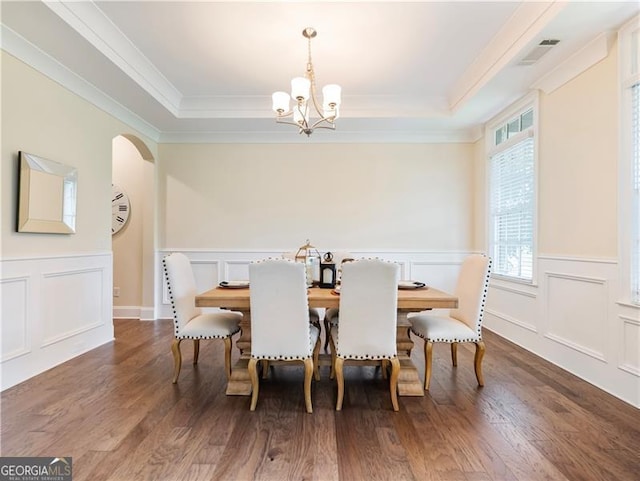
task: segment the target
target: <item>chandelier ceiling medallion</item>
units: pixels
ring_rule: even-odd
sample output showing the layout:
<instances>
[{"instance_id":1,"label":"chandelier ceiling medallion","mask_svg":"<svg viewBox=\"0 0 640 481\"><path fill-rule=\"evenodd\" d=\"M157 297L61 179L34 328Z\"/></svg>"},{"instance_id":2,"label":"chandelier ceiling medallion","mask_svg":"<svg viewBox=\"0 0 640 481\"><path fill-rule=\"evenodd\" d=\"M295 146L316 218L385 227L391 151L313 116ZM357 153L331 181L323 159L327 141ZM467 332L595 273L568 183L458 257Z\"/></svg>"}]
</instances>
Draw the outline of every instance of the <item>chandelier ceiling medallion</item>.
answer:
<instances>
[{"instance_id":1,"label":"chandelier ceiling medallion","mask_svg":"<svg viewBox=\"0 0 640 481\"><path fill-rule=\"evenodd\" d=\"M302 35L308 39L308 57L305 76L292 79L291 84L291 97L288 93L280 91L272 94L273 111L277 113L276 122L293 125L299 128L299 133L309 136L317 128L323 128L335 130L335 122L339 115L339 108L341 101L341 87L333 83L322 87L323 101L321 107L316 96L315 75L311 57L311 39L318 35L314 28L308 27L303 30ZM293 108L289 110L289 103L292 98L294 102ZM312 115L310 103L315 110ZM288 120L291 116L293 120Z\"/></svg>"}]
</instances>

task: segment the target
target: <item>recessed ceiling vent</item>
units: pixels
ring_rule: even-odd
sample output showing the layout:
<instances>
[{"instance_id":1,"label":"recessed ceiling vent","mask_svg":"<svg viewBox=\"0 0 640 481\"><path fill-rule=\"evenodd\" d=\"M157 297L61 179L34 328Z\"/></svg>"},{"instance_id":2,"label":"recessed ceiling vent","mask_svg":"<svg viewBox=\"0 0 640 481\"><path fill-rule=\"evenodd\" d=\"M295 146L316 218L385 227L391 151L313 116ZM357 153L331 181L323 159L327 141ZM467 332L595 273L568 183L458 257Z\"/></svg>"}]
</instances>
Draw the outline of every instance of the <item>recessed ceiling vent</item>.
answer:
<instances>
[{"instance_id":1,"label":"recessed ceiling vent","mask_svg":"<svg viewBox=\"0 0 640 481\"><path fill-rule=\"evenodd\" d=\"M560 41L556 39L544 39L530 51L518 64L522 66L529 66L535 63L547 53L548 53L550 49L559 43Z\"/></svg>"}]
</instances>

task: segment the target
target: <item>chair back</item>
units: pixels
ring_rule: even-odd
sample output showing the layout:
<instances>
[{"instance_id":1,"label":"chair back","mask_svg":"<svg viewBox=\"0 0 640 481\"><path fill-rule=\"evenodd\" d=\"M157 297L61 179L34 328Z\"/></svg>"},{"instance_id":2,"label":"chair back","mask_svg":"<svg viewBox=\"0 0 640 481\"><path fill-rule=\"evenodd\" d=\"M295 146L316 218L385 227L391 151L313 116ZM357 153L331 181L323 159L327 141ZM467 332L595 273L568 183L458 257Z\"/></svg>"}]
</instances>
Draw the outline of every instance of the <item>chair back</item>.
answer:
<instances>
[{"instance_id":1,"label":"chair back","mask_svg":"<svg viewBox=\"0 0 640 481\"><path fill-rule=\"evenodd\" d=\"M350 259L354 261L355 257L351 252L345 251L334 251L336 252L332 252L333 257L333 261L336 265L337 268L339 268L344 260L348 260Z\"/></svg>"},{"instance_id":2,"label":"chair back","mask_svg":"<svg viewBox=\"0 0 640 481\"><path fill-rule=\"evenodd\" d=\"M343 264L340 292L340 317L336 347L337 354L341 357L355 359L370 359L390 358L397 354L396 339L398 284L400 272L400 265L376 259L363 259Z\"/></svg>"},{"instance_id":3,"label":"chair back","mask_svg":"<svg viewBox=\"0 0 640 481\"><path fill-rule=\"evenodd\" d=\"M485 303L487 294L490 276L491 262L490 258L484 255L478 254L473 254L464 259L461 267L455 292L458 299L458 308L450 310L450 316L463 322L480 335Z\"/></svg>"},{"instance_id":4,"label":"chair back","mask_svg":"<svg viewBox=\"0 0 640 481\"><path fill-rule=\"evenodd\" d=\"M195 298L197 291L190 261L183 253L171 253L163 258L164 271L173 312L175 334L178 335L181 329L193 318L201 314L201 310L195 306Z\"/></svg>"},{"instance_id":5,"label":"chair back","mask_svg":"<svg viewBox=\"0 0 640 481\"><path fill-rule=\"evenodd\" d=\"M312 356L311 338L305 269L305 265L285 259L270 259L249 264L251 324L251 353L253 357L269 359L302 359Z\"/></svg>"}]
</instances>

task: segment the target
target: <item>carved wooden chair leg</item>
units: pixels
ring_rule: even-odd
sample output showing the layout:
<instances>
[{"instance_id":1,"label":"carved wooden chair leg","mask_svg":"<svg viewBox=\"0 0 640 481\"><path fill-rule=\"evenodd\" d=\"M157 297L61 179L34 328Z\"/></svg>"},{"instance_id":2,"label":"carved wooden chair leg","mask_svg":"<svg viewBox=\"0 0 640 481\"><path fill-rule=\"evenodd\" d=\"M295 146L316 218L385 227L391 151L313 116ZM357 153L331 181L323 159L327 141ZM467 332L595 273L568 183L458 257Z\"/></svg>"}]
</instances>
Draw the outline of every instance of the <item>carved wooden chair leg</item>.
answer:
<instances>
[{"instance_id":1,"label":"carved wooden chair leg","mask_svg":"<svg viewBox=\"0 0 640 481\"><path fill-rule=\"evenodd\" d=\"M425 373L424 390L428 391L429 389L430 382L432 371L432 364L433 342L425 340L424 346L425 360Z\"/></svg>"},{"instance_id":2,"label":"carved wooden chair leg","mask_svg":"<svg viewBox=\"0 0 640 481\"><path fill-rule=\"evenodd\" d=\"M312 413L313 411L312 407L311 392L311 384L314 368L313 359L309 358L304 359L304 393L306 409L307 413ZM318 348L319 350L319 344L317 344Z\"/></svg>"},{"instance_id":3,"label":"carved wooden chair leg","mask_svg":"<svg viewBox=\"0 0 640 481\"><path fill-rule=\"evenodd\" d=\"M200 340L198 339L194 339L193 342L193 346L194 350L193 355L193 365L197 365L199 356Z\"/></svg>"},{"instance_id":4,"label":"carved wooden chair leg","mask_svg":"<svg viewBox=\"0 0 640 481\"><path fill-rule=\"evenodd\" d=\"M387 372L389 365L389 361L385 359L382 359L380 364L381 370L382 379L385 380L387 379Z\"/></svg>"},{"instance_id":5,"label":"carved wooden chair leg","mask_svg":"<svg viewBox=\"0 0 640 481\"><path fill-rule=\"evenodd\" d=\"M259 362L261 362L262 370L262 379L266 379L268 378L269 370L269 361L265 359L264 359Z\"/></svg>"},{"instance_id":6,"label":"carved wooden chair leg","mask_svg":"<svg viewBox=\"0 0 640 481\"><path fill-rule=\"evenodd\" d=\"M173 384L177 383L178 377L180 373L182 360L181 357L180 345L181 341L180 339L174 339L171 347L174 359L174 371Z\"/></svg>"},{"instance_id":7,"label":"carved wooden chair leg","mask_svg":"<svg viewBox=\"0 0 640 481\"><path fill-rule=\"evenodd\" d=\"M324 350L326 353L330 340L330 334L331 324L326 318L324 321L325 339L324 346Z\"/></svg>"},{"instance_id":8,"label":"carved wooden chair leg","mask_svg":"<svg viewBox=\"0 0 640 481\"><path fill-rule=\"evenodd\" d=\"M337 357L335 344L333 338L330 339L331 355L330 377L332 381L335 377L335 365Z\"/></svg>"},{"instance_id":9,"label":"carved wooden chair leg","mask_svg":"<svg viewBox=\"0 0 640 481\"><path fill-rule=\"evenodd\" d=\"M476 350L474 358L474 362L475 372L479 387L480 386L484 386L484 381L482 371L482 361L484 356L485 350L485 345L483 341L479 341L475 343L476 345Z\"/></svg>"},{"instance_id":10,"label":"carved wooden chair leg","mask_svg":"<svg viewBox=\"0 0 640 481\"><path fill-rule=\"evenodd\" d=\"M257 404L259 390L259 383L257 371L257 359L251 358L248 363L248 369L252 387L252 396L250 410L254 412Z\"/></svg>"},{"instance_id":11,"label":"carved wooden chair leg","mask_svg":"<svg viewBox=\"0 0 640 481\"><path fill-rule=\"evenodd\" d=\"M397 389L400 367L400 363L399 358L395 357L391 359L391 369L390 388L391 400L394 411L399 411L398 400Z\"/></svg>"},{"instance_id":12,"label":"carved wooden chair leg","mask_svg":"<svg viewBox=\"0 0 640 481\"><path fill-rule=\"evenodd\" d=\"M344 394L344 380L343 371L344 359L336 356L335 365L335 374L337 382L337 386L338 390L337 394L336 411L341 411L343 402Z\"/></svg>"},{"instance_id":13,"label":"carved wooden chair leg","mask_svg":"<svg viewBox=\"0 0 640 481\"><path fill-rule=\"evenodd\" d=\"M231 376L231 360L232 344L232 340L231 336L224 339L225 361L225 371L228 381Z\"/></svg>"},{"instance_id":14,"label":"carved wooden chair leg","mask_svg":"<svg viewBox=\"0 0 640 481\"><path fill-rule=\"evenodd\" d=\"M313 368L314 378L316 381L320 381L319 364L318 360L319 358L319 354L321 342L320 338L319 336L314 347L313 354Z\"/></svg>"},{"instance_id":15,"label":"carved wooden chair leg","mask_svg":"<svg viewBox=\"0 0 640 481\"><path fill-rule=\"evenodd\" d=\"M457 349L458 343L454 342L452 343L451 344L451 351L452 363L455 368L457 365Z\"/></svg>"}]
</instances>

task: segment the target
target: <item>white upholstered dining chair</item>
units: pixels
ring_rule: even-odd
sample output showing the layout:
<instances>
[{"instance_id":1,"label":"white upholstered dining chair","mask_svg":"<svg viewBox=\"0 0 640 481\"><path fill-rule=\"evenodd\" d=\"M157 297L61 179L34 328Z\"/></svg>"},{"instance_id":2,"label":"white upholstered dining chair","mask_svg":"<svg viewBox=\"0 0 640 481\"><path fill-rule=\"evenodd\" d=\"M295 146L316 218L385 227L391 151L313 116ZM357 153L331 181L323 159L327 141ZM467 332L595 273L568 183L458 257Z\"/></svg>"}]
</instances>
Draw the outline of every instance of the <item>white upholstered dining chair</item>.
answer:
<instances>
[{"instance_id":1,"label":"white upholstered dining chair","mask_svg":"<svg viewBox=\"0 0 640 481\"><path fill-rule=\"evenodd\" d=\"M345 362L382 362L384 368L391 362L390 391L393 410L398 412L397 387L400 366L396 348L398 286L400 265L376 259L363 259L344 264L340 292L340 322L331 328L332 375L335 374L338 390L336 405L336 410L341 411L344 397L344 380L343 367Z\"/></svg>"},{"instance_id":2,"label":"white upholstered dining chair","mask_svg":"<svg viewBox=\"0 0 640 481\"><path fill-rule=\"evenodd\" d=\"M174 340L172 344L172 351L174 359L174 372L173 383L177 382L180 373L182 361L180 346L181 341L185 339L192 339L194 347L193 364L197 365L199 354L199 342L203 339L223 339L225 348L225 371L228 380L231 374L231 358L232 336L240 330L239 324L242 318L242 314L235 312L226 312L204 313L194 305L197 292L193 273L189 259L183 253L173 253L164 257L163 264L174 321Z\"/></svg>"},{"instance_id":3,"label":"white upholstered dining chair","mask_svg":"<svg viewBox=\"0 0 640 481\"><path fill-rule=\"evenodd\" d=\"M424 340L425 370L424 389L428 391L432 372L432 356L433 344L437 342L451 343L452 364L457 367L457 344L463 342L472 342L476 345L474 364L477 381L479 386L484 386L484 381L481 366L485 351L485 347L482 337L482 323L489 282L491 266L491 259L485 255L476 254L466 257L462 264L457 283L455 294L458 298L458 307L449 311L448 315L426 312L411 315L408 319L411 324L410 331Z\"/></svg>"},{"instance_id":4,"label":"white upholstered dining chair","mask_svg":"<svg viewBox=\"0 0 640 481\"><path fill-rule=\"evenodd\" d=\"M270 259L254 263L249 265L251 324L251 355L248 366L252 387L251 412L256 409L259 391L259 382L256 364L260 361L289 361L302 362L304 366L304 398L307 412L312 413L311 388L312 374L318 379L319 327L309 322L309 313L305 269L303 264L284 259Z\"/></svg>"},{"instance_id":5,"label":"white upholstered dining chair","mask_svg":"<svg viewBox=\"0 0 640 481\"><path fill-rule=\"evenodd\" d=\"M325 337L324 350L326 351L329 343L331 327L337 324L339 320L339 308L330 308L325 311L324 318ZM338 281L341 279L343 263L355 260L353 256L350 252L342 251L333 252L333 260L336 266L336 278Z\"/></svg>"},{"instance_id":6,"label":"white upholstered dining chair","mask_svg":"<svg viewBox=\"0 0 640 481\"><path fill-rule=\"evenodd\" d=\"M316 308L309 308L309 319L311 323L319 327L320 327L320 321L321 315L320 311ZM292 261L295 261L296 252L291 251L287 251L282 253L282 258Z\"/></svg>"}]
</instances>

